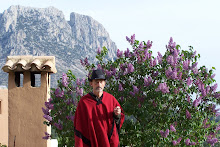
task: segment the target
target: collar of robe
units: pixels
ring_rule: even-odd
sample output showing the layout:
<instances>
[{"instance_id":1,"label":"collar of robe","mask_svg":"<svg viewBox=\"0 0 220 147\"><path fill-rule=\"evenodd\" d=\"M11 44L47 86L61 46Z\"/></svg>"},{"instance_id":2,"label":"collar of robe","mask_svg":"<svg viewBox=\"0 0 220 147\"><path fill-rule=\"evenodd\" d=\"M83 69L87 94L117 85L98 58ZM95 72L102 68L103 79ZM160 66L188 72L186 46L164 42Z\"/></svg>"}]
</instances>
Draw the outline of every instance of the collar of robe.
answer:
<instances>
[{"instance_id":1,"label":"collar of robe","mask_svg":"<svg viewBox=\"0 0 220 147\"><path fill-rule=\"evenodd\" d=\"M91 95L93 99L97 101L97 104L96 105L102 104L103 93L102 95L99 99L94 93L90 92L89 94Z\"/></svg>"}]
</instances>

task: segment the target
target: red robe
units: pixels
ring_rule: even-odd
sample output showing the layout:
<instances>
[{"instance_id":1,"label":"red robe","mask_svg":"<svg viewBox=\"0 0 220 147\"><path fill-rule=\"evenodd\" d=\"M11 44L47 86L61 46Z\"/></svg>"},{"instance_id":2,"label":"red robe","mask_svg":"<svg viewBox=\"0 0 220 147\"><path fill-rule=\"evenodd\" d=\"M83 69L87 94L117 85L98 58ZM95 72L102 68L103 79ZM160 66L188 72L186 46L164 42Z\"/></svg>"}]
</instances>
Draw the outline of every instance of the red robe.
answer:
<instances>
[{"instance_id":1,"label":"red robe","mask_svg":"<svg viewBox=\"0 0 220 147\"><path fill-rule=\"evenodd\" d=\"M95 147L117 147L119 146L119 142L118 129L120 129L124 121L124 114L122 108L120 109L122 110L120 122L117 126L113 117L113 111L115 107L119 106L121 107L117 100L110 94L106 92L103 92L103 96L101 102L97 102L90 94L88 94L82 97L79 102L77 107L74 119L75 144L75 147L90 147L88 146Z\"/></svg>"}]
</instances>

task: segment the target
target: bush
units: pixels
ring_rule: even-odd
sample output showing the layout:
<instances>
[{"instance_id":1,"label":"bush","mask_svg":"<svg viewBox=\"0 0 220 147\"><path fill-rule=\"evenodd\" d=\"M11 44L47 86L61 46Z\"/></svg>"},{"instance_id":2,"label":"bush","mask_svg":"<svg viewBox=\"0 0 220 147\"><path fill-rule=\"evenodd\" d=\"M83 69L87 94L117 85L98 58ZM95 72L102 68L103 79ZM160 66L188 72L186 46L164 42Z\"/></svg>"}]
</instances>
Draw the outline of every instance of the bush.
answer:
<instances>
[{"instance_id":1,"label":"bush","mask_svg":"<svg viewBox=\"0 0 220 147\"><path fill-rule=\"evenodd\" d=\"M220 93L216 92L217 86L214 79L214 67L209 70L204 66L198 67L198 60L200 56L190 45L189 51L183 50L171 39L166 47L166 51L163 56L159 51L157 57L153 57L151 48L152 46L152 41L142 42L135 40L135 35L131 35L131 39L127 37L127 41L131 44L132 52L128 49L123 52L117 49L117 59L113 61L106 61L105 58L108 52L106 48L98 49L97 54L97 63L89 64L86 57L81 63L89 73L88 76L90 76L92 69L99 68L105 72L108 79L105 90L116 97L125 111L126 118L121 130L120 141L121 145L138 146L150 146L154 145L158 146L185 145L193 145L202 146L205 141L210 145L217 143L219 134L220 126L214 119L219 115L216 105L219 103ZM59 146L74 146L74 138L73 119L77 104L81 96L91 91L88 81L84 79L77 79L70 70L58 81L58 87L52 90L50 102L45 102L46 109L42 108L44 112L45 124L54 126L58 136ZM44 139L51 137L46 131Z\"/></svg>"}]
</instances>

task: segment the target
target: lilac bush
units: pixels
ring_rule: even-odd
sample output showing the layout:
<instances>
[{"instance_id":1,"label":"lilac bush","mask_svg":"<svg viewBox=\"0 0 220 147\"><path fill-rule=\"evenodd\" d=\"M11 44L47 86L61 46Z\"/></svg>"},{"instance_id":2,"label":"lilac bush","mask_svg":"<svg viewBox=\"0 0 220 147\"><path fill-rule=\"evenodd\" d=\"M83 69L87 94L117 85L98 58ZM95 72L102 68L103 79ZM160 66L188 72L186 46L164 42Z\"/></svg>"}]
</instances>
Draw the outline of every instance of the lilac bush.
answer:
<instances>
[{"instance_id":1,"label":"lilac bush","mask_svg":"<svg viewBox=\"0 0 220 147\"><path fill-rule=\"evenodd\" d=\"M205 142L212 146L218 142L218 132L220 129L219 124L215 122L215 118L220 114L216 106L220 101L220 92L216 92L217 86L214 79L214 68L208 69L204 66L198 67L198 60L200 56L190 45L189 51L183 50L171 38L166 47L166 51L163 56L159 51L155 58L151 49L152 45L152 41L141 41L135 40L135 34L130 37L126 37L132 48L124 51L117 50L117 59L113 61L106 61L107 50L105 47L97 49L97 63L89 63L87 58L80 61L81 63L89 73L86 78L91 75L91 69L100 68L106 73L107 83L105 90L115 96L118 100L123 108L126 115L126 119L122 127L120 134L120 141L121 145L136 146L186 146L194 145L201 146ZM59 144L73 146L74 142L73 122L74 114L78 101L83 94L85 94L91 90L87 81L78 79L70 71L65 75L58 82L58 88L53 90L49 103L45 103L46 108L42 108L46 124L54 126L59 138Z\"/></svg>"}]
</instances>

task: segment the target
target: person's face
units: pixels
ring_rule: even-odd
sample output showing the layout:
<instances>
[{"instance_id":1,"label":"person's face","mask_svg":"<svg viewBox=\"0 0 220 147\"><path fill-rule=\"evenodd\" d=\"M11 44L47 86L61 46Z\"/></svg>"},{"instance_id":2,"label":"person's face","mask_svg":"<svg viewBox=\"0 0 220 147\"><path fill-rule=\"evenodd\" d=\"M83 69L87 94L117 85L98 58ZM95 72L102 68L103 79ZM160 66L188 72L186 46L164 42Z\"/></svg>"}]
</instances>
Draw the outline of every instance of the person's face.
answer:
<instances>
[{"instance_id":1,"label":"person's face","mask_svg":"<svg viewBox=\"0 0 220 147\"><path fill-rule=\"evenodd\" d=\"M99 79L95 79L90 82L90 86L92 86L93 90L94 93L98 93L103 91L106 83L105 80Z\"/></svg>"}]
</instances>

